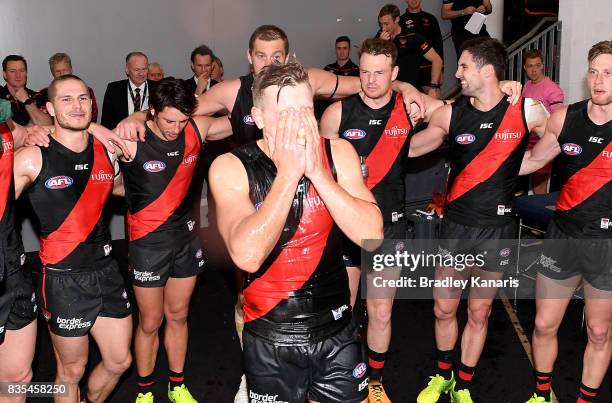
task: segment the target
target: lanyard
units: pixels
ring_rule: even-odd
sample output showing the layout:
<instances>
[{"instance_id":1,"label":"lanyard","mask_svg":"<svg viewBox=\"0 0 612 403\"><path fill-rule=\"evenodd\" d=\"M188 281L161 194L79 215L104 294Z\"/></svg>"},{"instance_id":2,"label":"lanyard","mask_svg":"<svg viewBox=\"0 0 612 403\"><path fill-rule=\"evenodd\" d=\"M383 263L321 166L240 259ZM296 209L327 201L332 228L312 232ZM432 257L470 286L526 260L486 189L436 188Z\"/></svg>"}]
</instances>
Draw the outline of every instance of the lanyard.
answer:
<instances>
[{"instance_id":1,"label":"lanyard","mask_svg":"<svg viewBox=\"0 0 612 403\"><path fill-rule=\"evenodd\" d=\"M147 96L148 88L148 84L149 83L145 82L145 87L142 96L141 95L140 105L138 105L138 110L139 112L142 108L143 103L144 105L144 100ZM131 85L129 81L128 82L128 87L129 91L134 107L134 109L136 109L135 96L131 87Z\"/></svg>"}]
</instances>

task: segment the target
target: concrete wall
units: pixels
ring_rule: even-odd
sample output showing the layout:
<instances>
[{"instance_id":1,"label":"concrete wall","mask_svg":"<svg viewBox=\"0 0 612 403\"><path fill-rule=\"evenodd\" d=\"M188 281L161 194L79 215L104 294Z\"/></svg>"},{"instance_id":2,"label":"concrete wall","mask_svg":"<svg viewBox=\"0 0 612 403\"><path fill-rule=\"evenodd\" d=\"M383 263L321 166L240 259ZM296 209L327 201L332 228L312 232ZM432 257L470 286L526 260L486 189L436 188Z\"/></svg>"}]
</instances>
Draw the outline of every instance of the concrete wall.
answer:
<instances>
[{"instance_id":1,"label":"concrete wall","mask_svg":"<svg viewBox=\"0 0 612 403\"><path fill-rule=\"evenodd\" d=\"M586 85L587 59L588 51L592 45L602 40L612 40L612 1L608 0L560 0L559 18L562 22L561 73L560 84L565 93L566 102L575 102L588 97L588 90Z\"/></svg>"}]
</instances>

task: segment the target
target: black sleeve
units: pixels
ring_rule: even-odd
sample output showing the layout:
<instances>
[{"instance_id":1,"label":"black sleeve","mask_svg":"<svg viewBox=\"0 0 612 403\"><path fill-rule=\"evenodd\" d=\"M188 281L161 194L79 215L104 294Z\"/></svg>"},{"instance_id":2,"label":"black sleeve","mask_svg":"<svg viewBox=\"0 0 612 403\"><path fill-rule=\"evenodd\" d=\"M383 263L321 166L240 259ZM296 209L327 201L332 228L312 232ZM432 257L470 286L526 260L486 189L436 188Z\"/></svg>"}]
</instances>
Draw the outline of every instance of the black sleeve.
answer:
<instances>
[{"instance_id":1,"label":"black sleeve","mask_svg":"<svg viewBox=\"0 0 612 403\"><path fill-rule=\"evenodd\" d=\"M415 33L415 38L414 42L416 47L418 47L418 52L422 55L423 55L429 51L432 47L425 37L418 33Z\"/></svg>"},{"instance_id":2,"label":"black sleeve","mask_svg":"<svg viewBox=\"0 0 612 403\"><path fill-rule=\"evenodd\" d=\"M432 34L430 40L433 47L442 59L444 61L443 41L441 32L437 18L432 16Z\"/></svg>"},{"instance_id":3,"label":"black sleeve","mask_svg":"<svg viewBox=\"0 0 612 403\"><path fill-rule=\"evenodd\" d=\"M101 125L105 127L110 130L114 129L113 123L114 119L112 115L112 99L111 101L112 93L112 84L114 83L109 83L106 89L103 100L103 105L101 119Z\"/></svg>"}]
</instances>

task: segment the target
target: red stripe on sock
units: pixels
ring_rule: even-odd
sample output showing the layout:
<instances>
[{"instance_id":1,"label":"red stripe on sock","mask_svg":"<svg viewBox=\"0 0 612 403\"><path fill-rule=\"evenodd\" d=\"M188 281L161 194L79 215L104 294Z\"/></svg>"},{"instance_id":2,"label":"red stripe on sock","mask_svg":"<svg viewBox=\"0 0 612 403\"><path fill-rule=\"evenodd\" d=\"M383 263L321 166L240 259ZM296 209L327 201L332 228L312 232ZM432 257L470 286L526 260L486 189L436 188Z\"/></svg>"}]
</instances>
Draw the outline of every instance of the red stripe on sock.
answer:
<instances>
[{"instance_id":1,"label":"red stripe on sock","mask_svg":"<svg viewBox=\"0 0 612 403\"><path fill-rule=\"evenodd\" d=\"M369 358L368 361L369 366L372 368L377 369L381 369L384 367L385 361L378 361L374 360L371 358Z\"/></svg>"},{"instance_id":2,"label":"red stripe on sock","mask_svg":"<svg viewBox=\"0 0 612 403\"><path fill-rule=\"evenodd\" d=\"M580 396L579 398L578 396L577 403L592 403L591 401L587 401L583 399Z\"/></svg>"},{"instance_id":3,"label":"red stripe on sock","mask_svg":"<svg viewBox=\"0 0 612 403\"><path fill-rule=\"evenodd\" d=\"M154 384L155 382L153 381L149 381L151 382L137 382L137 385L140 387L148 387Z\"/></svg>"},{"instance_id":4,"label":"red stripe on sock","mask_svg":"<svg viewBox=\"0 0 612 403\"><path fill-rule=\"evenodd\" d=\"M183 382L185 378L184 377L184 376L179 377L175 377L169 376L169 380L172 382Z\"/></svg>"},{"instance_id":5,"label":"red stripe on sock","mask_svg":"<svg viewBox=\"0 0 612 403\"><path fill-rule=\"evenodd\" d=\"M450 369L452 367L452 363L448 362L438 361L437 364L437 366L439 369L446 370Z\"/></svg>"},{"instance_id":6,"label":"red stripe on sock","mask_svg":"<svg viewBox=\"0 0 612 403\"><path fill-rule=\"evenodd\" d=\"M551 382L549 381L550 382L542 383L537 382L536 385L536 389L539 391L549 391L551 388Z\"/></svg>"},{"instance_id":7,"label":"red stripe on sock","mask_svg":"<svg viewBox=\"0 0 612 403\"><path fill-rule=\"evenodd\" d=\"M588 391L581 387L580 388L580 393L581 393L587 396L591 397L595 397L597 396L597 392L592 392Z\"/></svg>"},{"instance_id":8,"label":"red stripe on sock","mask_svg":"<svg viewBox=\"0 0 612 403\"><path fill-rule=\"evenodd\" d=\"M460 379L464 381L471 381L474 375L461 370L459 370L458 375L459 379Z\"/></svg>"}]
</instances>

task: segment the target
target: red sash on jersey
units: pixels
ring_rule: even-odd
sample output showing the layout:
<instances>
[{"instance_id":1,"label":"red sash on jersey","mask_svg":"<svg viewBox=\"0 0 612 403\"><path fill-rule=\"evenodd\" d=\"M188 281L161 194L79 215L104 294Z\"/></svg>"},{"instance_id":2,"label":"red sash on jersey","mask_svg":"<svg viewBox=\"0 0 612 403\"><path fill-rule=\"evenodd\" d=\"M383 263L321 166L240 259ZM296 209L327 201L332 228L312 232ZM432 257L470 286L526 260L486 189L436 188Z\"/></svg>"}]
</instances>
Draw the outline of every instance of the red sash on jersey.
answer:
<instances>
[{"instance_id":1,"label":"red sash on jersey","mask_svg":"<svg viewBox=\"0 0 612 403\"><path fill-rule=\"evenodd\" d=\"M3 148L0 153L0 220L2 220L8 202L8 198L10 190L10 186L12 185L13 167L14 151L14 143L12 134L7 124L4 122L0 124L0 137L3 139L1 143Z\"/></svg>"},{"instance_id":2,"label":"red sash on jersey","mask_svg":"<svg viewBox=\"0 0 612 403\"><path fill-rule=\"evenodd\" d=\"M319 263L326 245L328 236L333 225L333 220L325 207L307 212L309 208L305 206L303 215L300 220L297 231L292 238L282 250L277 258L267 269L263 275L252 282L244 289L244 321L249 322L265 315L282 301L288 299L293 292L301 288L311 277ZM307 199L312 200L318 199L318 195L314 186L310 186Z\"/></svg>"},{"instance_id":3,"label":"red sash on jersey","mask_svg":"<svg viewBox=\"0 0 612 403\"><path fill-rule=\"evenodd\" d=\"M493 137L485 147L456 177L447 196L447 202L449 203L463 195L492 176L510 156L520 144L528 130L524 125L523 112L523 99L515 105L510 105L507 110ZM516 134L521 133L515 138L504 139L497 136L499 135ZM498 132L501 128L504 132Z\"/></svg>"},{"instance_id":4,"label":"red sash on jersey","mask_svg":"<svg viewBox=\"0 0 612 403\"><path fill-rule=\"evenodd\" d=\"M560 192L556 205L557 210L567 211L579 205L605 185L612 180L612 157L605 158L602 154L606 152L612 154L612 142L611 140L602 152L598 153L596 158L588 165L579 170L571 176L563 186Z\"/></svg>"},{"instance_id":5,"label":"red sash on jersey","mask_svg":"<svg viewBox=\"0 0 612 403\"><path fill-rule=\"evenodd\" d=\"M305 205L303 214L295 234L262 276L256 279L247 286L244 291L244 321L249 322L265 315L282 301L287 299L293 292L301 288L312 275L319 264L334 222L329 212L320 199L315 188L311 185L308 192L307 200L319 200L323 207L313 209ZM330 170L330 164L325 151L325 139L321 139L321 151L325 167Z\"/></svg>"},{"instance_id":6,"label":"red sash on jersey","mask_svg":"<svg viewBox=\"0 0 612 403\"><path fill-rule=\"evenodd\" d=\"M164 190L157 199L141 210L133 214L128 213L127 218L129 238L132 241L139 239L154 231L165 222L173 214L183 201L190 187L201 146L201 140L196 130L191 122L184 128L185 142L185 150L183 154L183 160L179 165L175 174Z\"/></svg>"},{"instance_id":7,"label":"red sash on jersey","mask_svg":"<svg viewBox=\"0 0 612 403\"><path fill-rule=\"evenodd\" d=\"M396 160L410 134L412 127L405 110L402 95L397 93L394 106L389 119L379 140L367 157L366 163L370 172L365 182L369 190L375 187L387 174Z\"/></svg>"},{"instance_id":8,"label":"red sash on jersey","mask_svg":"<svg viewBox=\"0 0 612 403\"><path fill-rule=\"evenodd\" d=\"M113 180L104 179L97 181L94 177L103 178L107 177L114 178L114 169L110 162L105 149L101 142L94 138L93 142L94 152L94 161L86 187L71 211L63 222L55 231L40 239L40 248L39 255L43 264L56 264L68 256L81 243L85 241L101 217L105 203L113 188Z\"/></svg>"}]
</instances>

